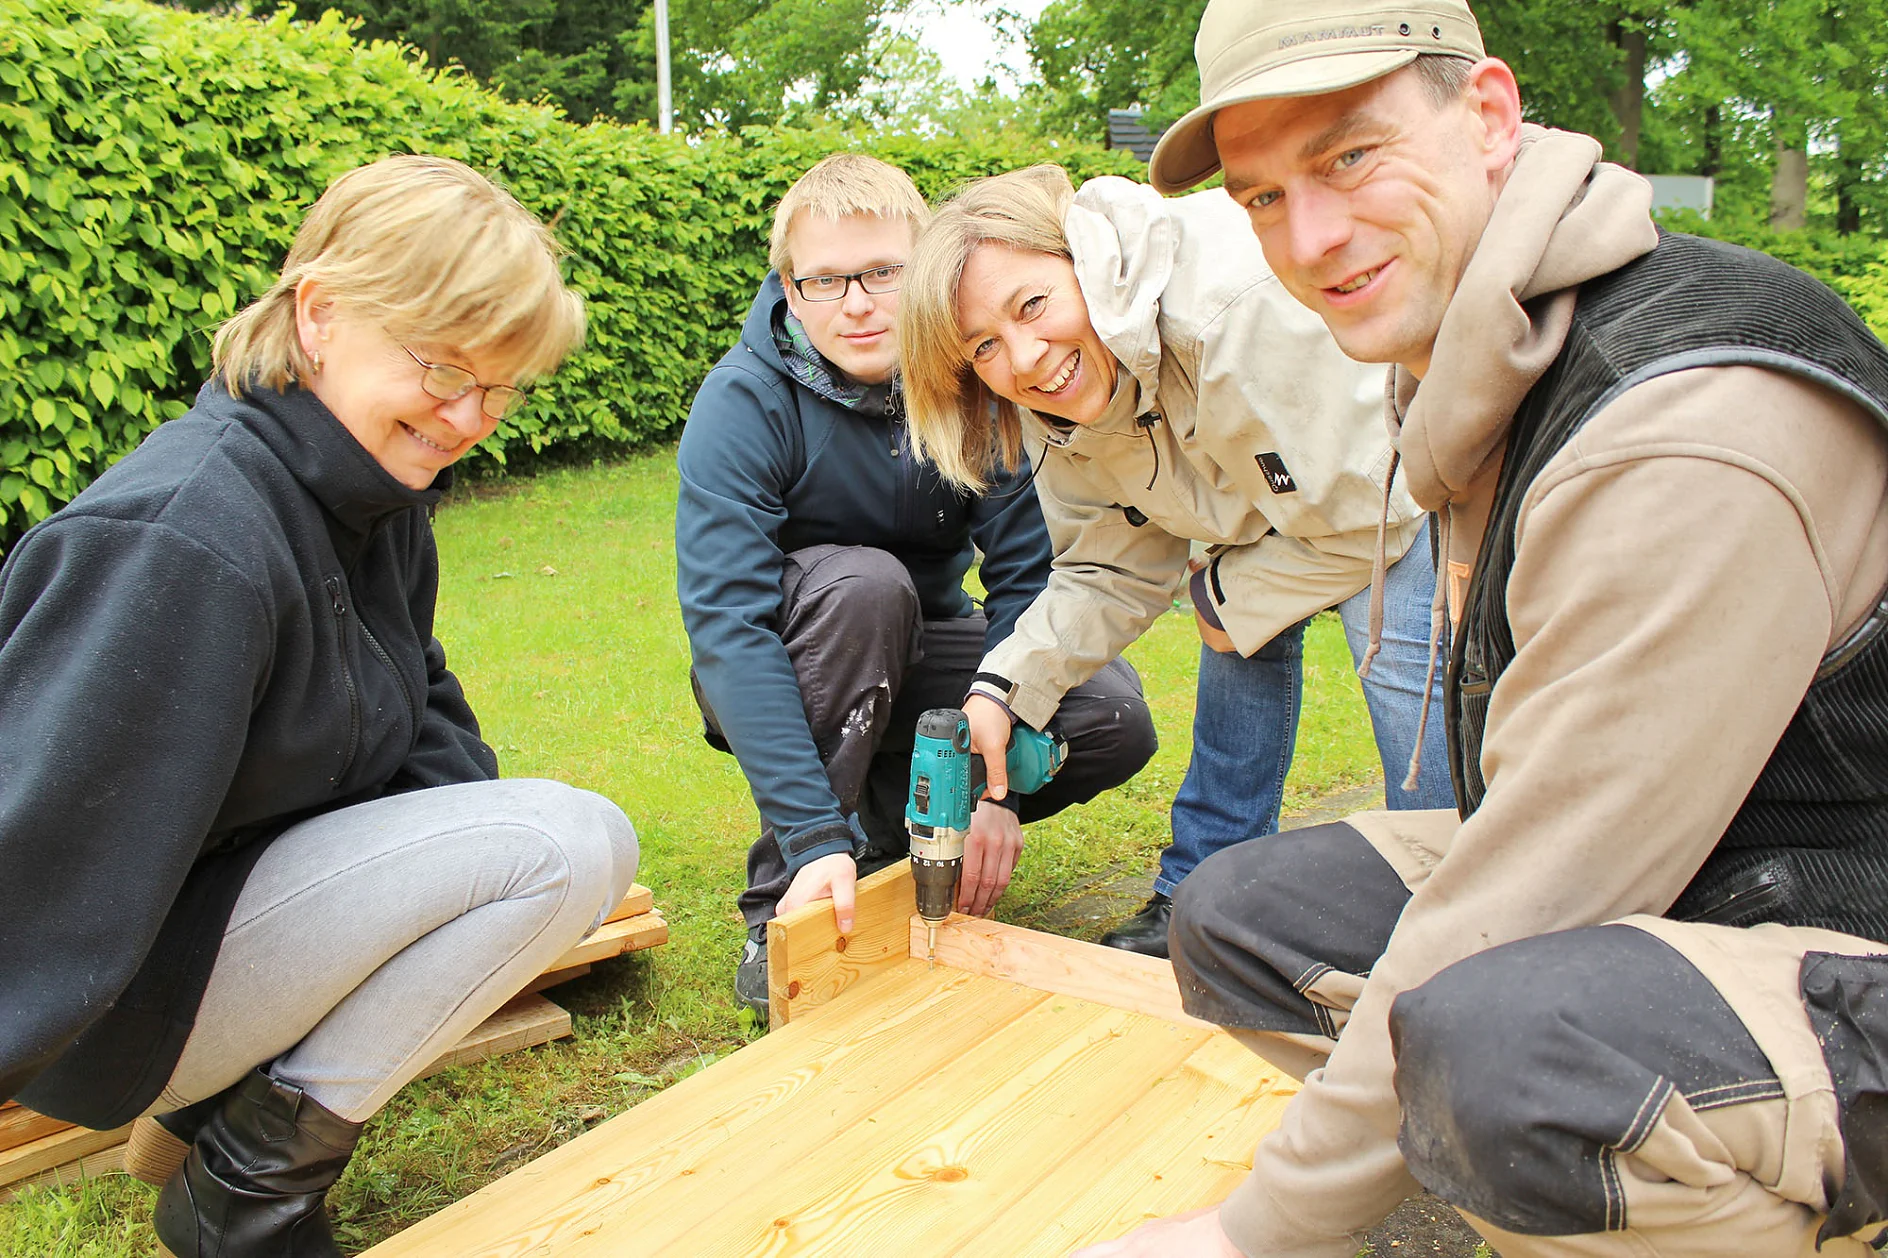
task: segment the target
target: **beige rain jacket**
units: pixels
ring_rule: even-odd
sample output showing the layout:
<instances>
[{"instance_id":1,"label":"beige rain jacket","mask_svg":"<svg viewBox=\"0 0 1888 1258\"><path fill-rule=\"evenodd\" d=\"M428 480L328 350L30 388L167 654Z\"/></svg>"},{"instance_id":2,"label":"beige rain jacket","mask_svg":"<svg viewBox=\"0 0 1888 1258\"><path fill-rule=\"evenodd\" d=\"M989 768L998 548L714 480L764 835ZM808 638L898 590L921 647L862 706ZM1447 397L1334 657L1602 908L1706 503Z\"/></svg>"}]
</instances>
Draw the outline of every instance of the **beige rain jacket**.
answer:
<instances>
[{"instance_id":1,"label":"beige rain jacket","mask_svg":"<svg viewBox=\"0 0 1888 1258\"><path fill-rule=\"evenodd\" d=\"M1507 598L1517 653L1492 694L1482 754L1487 797L1467 823L1450 811L1363 814L1349 819L1414 890L1383 957L1332 1018L1343 1028L1335 1050L1256 1151L1253 1172L1221 1208L1226 1233L1248 1258L1352 1258L1360 1236L1416 1187L1395 1144L1399 1120L1388 1018L1393 999L1464 956L1520 938L1667 910L1723 834L1796 711L1824 653L1872 608L1888 580L1888 440L1859 408L1797 378L1745 366L1675 372L1631 388L1600 410L1529 486ZM1514 410L1561 351L1580 283L1618 268L1655 246L1648 185L1636 175L1602 161L1591 137L1526 126L1521 151L1444 320L1424 379L1395 371L1394 394L1403 470L1418 503L1440 512L1449 611L1456 616L1483 535ZM1499 993L1490 993L1489 1018L1500 1018Z\"/></svg>"},{"instance_id":2,"label":"beige rain jacket","mask_svg":"<svg viewBox=\"0 0 1888 1258\"><path fill-rule=\"evenodd\" d=\"M1038 463L1037 490L1056 554L1050 582L981 669L1011 681L1010 707L1021 720L1040 728L1066 694L1137 639L1172 602L1195 540L1214 547L1214 607L1239 652L1250 655L1288 626L1359 592L1369 581L1392 451L1383 420L1383 369L1346 359L1318 318L1298 304L1270 273L1242 210L1217 189L1170 201L1126 179L1105 177L1084 184L1064 220L1077 274L1096 333L1122 366L1113 403L1097 423L1077 428L1026 415L1025 446ZM1386 542L1391 560L1403 555L1421 528L1422 516L1400 488L1390 499ZM1289 483L1274 488L1259 457L1289 473ZM1146 518L1138 528L1123 510L1131 506Z\"/></svg>"}]
</instances>

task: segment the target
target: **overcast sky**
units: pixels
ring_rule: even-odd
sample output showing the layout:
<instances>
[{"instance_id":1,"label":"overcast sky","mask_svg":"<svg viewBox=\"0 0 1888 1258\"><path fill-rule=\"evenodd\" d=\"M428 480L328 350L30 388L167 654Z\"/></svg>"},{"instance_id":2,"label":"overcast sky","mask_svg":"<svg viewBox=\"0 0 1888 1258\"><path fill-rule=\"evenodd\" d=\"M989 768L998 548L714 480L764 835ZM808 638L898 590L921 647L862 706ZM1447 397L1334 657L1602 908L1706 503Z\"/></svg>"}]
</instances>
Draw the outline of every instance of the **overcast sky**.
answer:
<instances>
[{"instance_id":1,"label":"overcast sky","mask_svg":"<svg viewBox=\"0 0 1888 1258\"><path fill-rule=\"evenodd\" d=\"M946 70L966 86L975 84L994 69L1000 85L1012 89L1028 69L1028 54L1019 41L1001 41L985 17L1000 0L961 0L955 3L944 3L939 0L916 0L901 20L916 34L920 43L940 56ZM1026 21L1033 21L1046 5L1047 0L1001 0L1001 7L1020 14Z\"/></svg>"}]
</instances>

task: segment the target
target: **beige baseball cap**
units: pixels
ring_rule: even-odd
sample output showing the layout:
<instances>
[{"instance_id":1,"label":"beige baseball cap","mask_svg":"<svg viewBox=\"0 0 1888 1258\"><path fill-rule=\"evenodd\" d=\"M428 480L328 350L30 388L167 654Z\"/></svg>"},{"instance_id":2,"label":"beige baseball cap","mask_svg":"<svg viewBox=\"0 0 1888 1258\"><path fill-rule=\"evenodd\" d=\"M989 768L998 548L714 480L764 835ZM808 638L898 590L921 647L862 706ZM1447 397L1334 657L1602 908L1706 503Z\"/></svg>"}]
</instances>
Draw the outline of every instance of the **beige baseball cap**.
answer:
<instances>
[{"instance_id":1,"label":"beige baseball cap","mask_svg":"<svg viewBox=\"0 0 1888 1258\"><path fill-rule=\"evenodd\" d=\"M1202 103L1167 130L1150 160L1150 182L1163 193L1179 192L1211 176L1220 167L1212 132L1213 116L1222 107L1251 100L1323 94L1359 85L1403 67L1425 52L1480 59L1486 56L1476 18L1462 0L1416 0L1412 3L1373 3L1356 0L1211 0L1203 15L1195 45L1201 80Z\"/></svg>"}]
</instances>

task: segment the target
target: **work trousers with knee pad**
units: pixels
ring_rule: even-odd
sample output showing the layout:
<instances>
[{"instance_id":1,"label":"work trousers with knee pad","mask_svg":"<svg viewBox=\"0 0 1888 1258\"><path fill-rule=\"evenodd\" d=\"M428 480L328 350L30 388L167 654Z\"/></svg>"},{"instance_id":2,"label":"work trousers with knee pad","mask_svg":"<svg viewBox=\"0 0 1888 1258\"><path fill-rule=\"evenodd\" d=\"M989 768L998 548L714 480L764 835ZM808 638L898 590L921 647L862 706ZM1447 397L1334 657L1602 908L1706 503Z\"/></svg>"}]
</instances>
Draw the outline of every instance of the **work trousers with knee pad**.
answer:
<instances>
[{"instance_id":1,"label":"work trousers with knee pad","mask_svg":"<svg viewBox=\"0 0 1888 1258\"><path fill-rule=\"evenodd\" d=\"M1459 1208L1505 1258L1709 1258L1868 1254L1888 1218L1888 945L1830 932L1773 925L1744 929L1634 917L1505 943L1453 964L1397 997L1390 1011L1401 1154L1417 1181ZM1184 1005L1192 1014L1224 1025L1255 1051L1302 1078L1330 1053L1412 893L1400 875L1359 830L1340 823L1281 834L1215 855L1178 890L1171 939Z\"/></svg>"},{"instance_id":2,"label":"work trousers with knee pad","mask_svg":"<svg viewBox=\"0 0 1888 1258\"><path fill-rule=\"evenodd\" d=\"M415 791L325 813L285 830L259 859L237 900L194 1025L170 1081L149 1112L162 1114L225 1090L260 1065L349 1121L365 1121L397 1091L595 928L629 890L639 861L636 835L621 809L602 796L552 781L522 779L475 782Z\"/></svg>"},{"instance_id":3,"label":"work trousers with knee pad","mask_svg":"<svg viewBox=\"0 0 1888 1258\"><path fill-rule=\"evenodd\" d=\"M986 620L980 611L962 619L925 620L909 573L897 558L876 548L820 545L786 555L779 629L795 671L811 732L842 813L856 817L868 843L859 872L868 873L903 857L909 849L903 820L916 720L927 708L960 707L985 652ZM1017 798L1023 823L1047 817L1127 780L1151 758L1157 742L1138 676L1125 660L1116 659L1066 696L1051 724L1069 742L1068 762L1044 790ZM763 831L748 853L747 885L738 902L750 930L765 925L792 881L778 844L763 819ZM718 724L696 685L709 742L726 751Z\"/></svg>"}]
</instances>

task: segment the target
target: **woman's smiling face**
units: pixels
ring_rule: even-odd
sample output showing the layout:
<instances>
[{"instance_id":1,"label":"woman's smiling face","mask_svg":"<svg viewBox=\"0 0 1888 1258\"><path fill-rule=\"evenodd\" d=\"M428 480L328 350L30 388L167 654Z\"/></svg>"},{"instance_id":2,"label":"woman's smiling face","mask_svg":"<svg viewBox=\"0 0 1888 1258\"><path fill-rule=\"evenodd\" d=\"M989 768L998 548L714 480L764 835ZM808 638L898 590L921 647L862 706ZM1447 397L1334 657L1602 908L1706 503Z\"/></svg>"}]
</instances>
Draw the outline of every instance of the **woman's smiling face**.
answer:
<instances>
[{"instance_id":1,"label":"woman's smiling face","mask_svg":"<svg viewBox=\"0 0 1888 1258\"><path fill-rule=\"evenodd\" d=\"M1059 256L986 243L970 254L957 289L956 313L965 358L978 378L996 395L1029 410L1079 424L1091 424L1102 416L1113 394L1118 364L1095 332L1071 262Z\"/></svg>"}]
</instances>

